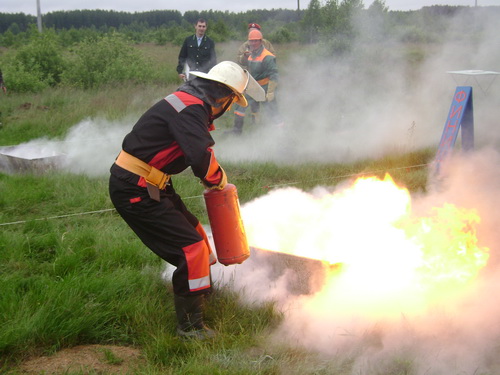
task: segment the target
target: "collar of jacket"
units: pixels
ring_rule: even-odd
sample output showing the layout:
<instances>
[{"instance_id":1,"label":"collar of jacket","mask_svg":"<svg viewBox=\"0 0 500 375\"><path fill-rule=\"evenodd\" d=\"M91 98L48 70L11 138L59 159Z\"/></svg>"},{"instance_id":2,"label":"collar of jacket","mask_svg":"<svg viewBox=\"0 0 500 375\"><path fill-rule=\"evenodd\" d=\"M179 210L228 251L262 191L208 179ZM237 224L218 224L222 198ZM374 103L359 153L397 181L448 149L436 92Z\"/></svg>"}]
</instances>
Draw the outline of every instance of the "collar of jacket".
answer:
<instances>
[{"instance_id":1,"label":"collar of jacket","mask_svg":"<svg viewBox=\"0 0 500 375\"><path fill-rule=\"evenodd\" d=\"M194 96L200 99L207 104L210 108L210 115L211 113L211 107L219 108L222 104L217 102L217 100L227 97L233 93L230 89L223 85L213 81L197 77L185 83L177 89L178 91L182 91ZM222 113L214 118L214 119L220 117Z\"/></svg>"},{"instance_id":2,"label":"collar of jacket","mask_svg":"<svg viewBox=\"0 0 500 375\"><path fill-rule=\"evenodd\" d=\"M262 43L261 46L256 50L251 52L252 59L253 58L260 56L260 55L264 49L264 45Z\"/></svg>"}]
</instances>

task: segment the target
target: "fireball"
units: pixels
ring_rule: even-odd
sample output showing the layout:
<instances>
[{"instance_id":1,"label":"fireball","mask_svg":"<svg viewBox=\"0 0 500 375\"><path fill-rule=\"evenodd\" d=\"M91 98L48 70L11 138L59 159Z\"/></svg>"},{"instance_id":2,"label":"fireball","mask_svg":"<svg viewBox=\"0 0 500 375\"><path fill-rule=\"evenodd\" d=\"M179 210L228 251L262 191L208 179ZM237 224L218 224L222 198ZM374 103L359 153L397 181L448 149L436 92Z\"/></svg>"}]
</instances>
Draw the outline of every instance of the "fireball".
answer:
<instances>
[{"instance_id":1,"label":"fireball","mask_svg":"<svg viewBox=\"0 0 500 375\"><path fill-rule=\"evenodd\" d=\"M340 265L331 269L322 288L311 302L320 310L330 309L361 312L375 316L384 316L405 313L419 313L433 305L444 302L470 286L488 261L488 248L478 246L476 231L480 218L474 209L461 208L449 203L434 208L424 217L417 217L412 213L411 196L407 189L396 185L390 176L386 175L383 180L376 177L363 177L332 193L318 189L311 194L292 188L277 190L257 200L242 211L249 243L253 247L320 260L327 264Z\"/></svg>"}]
</instances>

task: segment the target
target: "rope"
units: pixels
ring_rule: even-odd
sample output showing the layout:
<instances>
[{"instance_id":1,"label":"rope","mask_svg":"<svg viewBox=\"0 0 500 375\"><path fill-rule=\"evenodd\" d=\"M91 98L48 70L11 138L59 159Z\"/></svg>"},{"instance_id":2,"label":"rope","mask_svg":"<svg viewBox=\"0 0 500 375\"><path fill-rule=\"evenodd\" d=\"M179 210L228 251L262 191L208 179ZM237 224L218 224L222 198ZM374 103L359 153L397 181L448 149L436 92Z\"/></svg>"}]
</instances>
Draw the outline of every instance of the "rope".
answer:
<instances>
[{"instance_id":1,"label":"rope","mask_svg":"<svg viewBox=\"0 0 500 375\"><path fill-rule=\"evenodd\" d=\"M354 177L390 171L404 169L418 168L426 166L431 165L429 162L425 164L421 164L410 166L401 167L388 169L379 170L363 172L356 173L338 176L322 178L320 179L314 179L310 180L311 182L345 178ZM289 182L291 183L278 184L263 186L263 188L271 188L283 186L294 185L301 183L299 182Z\"/></svg>"},{"instance_id":2,"label":"rope","mask_svg":"<svg viewBox=\"0 0 500 375\"><path fill-rule=\"evenodd\" d=\"M0 223L0 227L5 226L19 224L23 224L32 221L39 221L55 219L94 214L115 211L112 207L111 209L107 209L77 213L60 215L43 218L38 218L30 220L23 220L12 222L4 223ZM431 164L427 163L425 164L421 164L409 166L387 169L389 170L379 170L356 173L318 179L314 179L309 181L321 181L346 178L378 173L383 172L391 171L393 170L408 169L424 167ZM301 182L289 182L289 183L270 185L263 186L260 188L267 189L285 186L295 185ZM204 197L202 195L195 195L197 196L184 197L183 200L198 198Z\"/></svg>"},{"instance_id":3,"label":"rope","mask_svg":"<svg viewBox=\"0 0 500 375\"><path fill-rule=\"evenodd\" d=\"M40 221L52 219L62 218L74 216L81 216L89 214L99 213L111 211L116 210L114 209L103 209L105 210L100 210L81 213L68 214L62 215L53 216L44 218L40 218L29 220L24 220L7 223L1 223L0 226L4 226L8 225L19 224L25 223L31 221Z\"/></svg>"}]
</instances>

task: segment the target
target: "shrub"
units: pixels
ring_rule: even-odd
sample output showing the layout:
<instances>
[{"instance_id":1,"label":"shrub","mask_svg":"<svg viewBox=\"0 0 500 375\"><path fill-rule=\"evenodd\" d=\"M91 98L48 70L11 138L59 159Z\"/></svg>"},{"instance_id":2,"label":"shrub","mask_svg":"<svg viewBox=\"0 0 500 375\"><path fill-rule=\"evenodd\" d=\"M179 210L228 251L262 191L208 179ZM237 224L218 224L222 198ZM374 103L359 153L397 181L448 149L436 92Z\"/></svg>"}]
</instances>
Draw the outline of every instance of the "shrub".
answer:
<instances>
[{"instance_id":1,"label":"shrub","mask_svg":"<svg viewBox=\"0 0 500 375\"><path fill-rule=\"evenodd\" d=\"M350 52L352 48L352 39L345 35L335 35L334 37L328 38L323 38L318 45L318 51L319 55L324 57L337 56L345 54Z\"/></svg>"},{"instance_id":2,"label":"shrub","mask_svg":"<svg viewBox=\"0 0 500 375\"><path fill-rule=\"evenodd\" d=\"M2 69L4 80L9 92L25 93L28 92L39 92L51 85L42 77L39 67L35 67L35 69L28 69L22 64L17 63L13 65L7 63Z\"/></svg>"},{"instance_id":3,"label":"shrub","mask_svg":"<svg viewBox=\"0 0 500 375\"><path fill-rule=\"evenodd\" d=\"M268 38L271 42L280 44L281 43L289 43L293 41L298 39L296 34L284 27L280 27L280 28L271 33Z\"/></svg>"},{"instance_id":4,"label":"shrub","mask_svg":"<svg viewBox=\"0 0 500 375\"><path fill-rule=\"evenodd\" d=\"M96 41L87 39L83 42L74 50L75 54L69 67L63 77L63 82L68 85L85 88L95 88L109 83L129 81L141 82L143 83L153 80L153 70L150 63L135 49L127 44L121 37L116 34L104 36Z\"/></svg>"},{"instance_id":5,"label":"shrub","mask_svg":"<svg viewBox=\"0 0 500 375\"><path fill-rule=\"evenodd\" d=\"M417 26L411 25L403 26L396 29L396 33L400 35L400 41L407 43L427 43L435 41L435 39L431 33Z\"/></svg>"},{"instance_id":6,"label":"shrub","mask_svg":"<svg viewBox=\"0 0 500 375\"><path fill-rule=\"evenodd\" d=\"M54 32L49 31L42 34L38 34L32 37L29 43L19 49L15 57L15 64L19 70L19 75L23 71L28 72L34 77L39 77L40 80L51 85L55 85L60 82L62 73L65 67L65 63L62 56L62 48L56 42L56 36Z\"/></svg>"},{"instance_id":7,"label":"shrub","mask_svg":"<svg viewBox=\"0 0 500 375\"><path fill-rule=\"evenodd\" d=\"M222 42L226 41L229 37L230 35L230 31L226 24L220 20L216 22L211 24L209 31L209 35L216 43L218 42Z\"/></svg>"},{"instance_id":8,"label":"shrub","mask_svg":"<svg viewBox=\"0 0 500 375\"><path fill-rule=\"evenodd\" d=\"M14 33L13 33L9 30L7 30L2 36L0 39L0 45L2 45L5 47L11 47L15 45L16 39Z\"/></svg>"}]
</instances>

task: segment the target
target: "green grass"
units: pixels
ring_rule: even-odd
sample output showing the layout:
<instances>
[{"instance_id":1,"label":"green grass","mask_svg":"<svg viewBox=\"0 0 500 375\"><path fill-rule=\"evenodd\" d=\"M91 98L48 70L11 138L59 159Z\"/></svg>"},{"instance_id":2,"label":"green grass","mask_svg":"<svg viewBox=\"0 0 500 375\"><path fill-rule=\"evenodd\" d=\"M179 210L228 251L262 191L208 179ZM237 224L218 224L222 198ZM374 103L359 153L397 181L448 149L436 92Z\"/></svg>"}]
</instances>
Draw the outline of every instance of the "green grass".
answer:
<instances>
[{"instance_id":1,"label":"green grass","mask_svg":"<svg viewBox=\"0 0 500 375\"><path fill-rule=\"evenodd\" d=\"M84 344L113 344L139 347L144 354L151 373L193 374L279 374L303 356L309 370L318 365L309 352L299 353L286 346L269 348L264 345L267 333L280 321L280 313L275 310L272 303L252 308L240 306L237 296L229 290L221 289L214 298L207 313L208 323L220 332L220 337L213 343L182 343L175 335L175 317L170 284L161 279L162 262L140 242L113 210L107 195L107 178L93 178L53 172L41 175L0 175L0 224L21 222L0 227L0 246L0 366L6 369L31 356L53 353L63 348ZM244 203L268 192L270 186L290 183L306 190L318 184L334 186L348 175L371 170L394 168L427 161L431 153L426 151L402 157L347 165L309 165L304 168L253 163L227 166L226 170L238 187L240 200ZM184 197L189 208L206 224L207 220L200 187L188 172L176 177L176 189ZM404 170L394 174L396 180L413 183L412 190L424 189L425 181L423 170ZM343 358L340 364L329 364L326 370L316 369L313 373L342 373L329 371L333 368L349 367ZM78 215L93 211L103 211L92 214ZM255 358L256 347L260 354Z\"/></svg>"},{"instance_id":2,"label":"green grass","mask_svg":"<svg viewBox=\"0 0 500 375\"><path fill-rule=\"evenodd\" d=\"M176 324L170 283L160 277L165 264L145 247L114 211L108 196L107 177L89 177L53 171L45 174L0 174L0 322L0 372L14 374L19 363L33 356L55 353L61 349L86 344L114 344L139 348L145 359L135 374L350 374L354 359L335 357L326 361L317 355L284 343L272 342L269 333L280 323L281 313L270 303L251 307L242 305L234 291L219 287L207 311L207 322L221 334L214 342L182 342L175 335ZM156 100L177 87L177 82L167 86L139 87L126 85L104 88L96 92L66 88L48 90L37 95L25 94L3 96L0 102L0 146L11 145L46 136L52 138L63 137L70 127L86 118L99 117L110 120L139 116ZM309 190L318 185L333 187L344 180L368 173L382 176L388 170L395 180L415 192L424 191L427 181L427 164L434 156L434 150L421 150L411 153L390 155L378 160L366 160L348 164L324 164L280 165L272 163L230 163L223 166L237 188L242 205L276 187L289 186ZM201 187L189 171L175 177L175 187L189 208L204 224L208 223ZM178 50L147 50L159 64L172 64ZM412 374L411 363L396 357L386 374ZM109 352L104 352L105 362L118 365L121 360ZM227 48L221 55L235 49Z\"/></svg>"}]
</instances>

